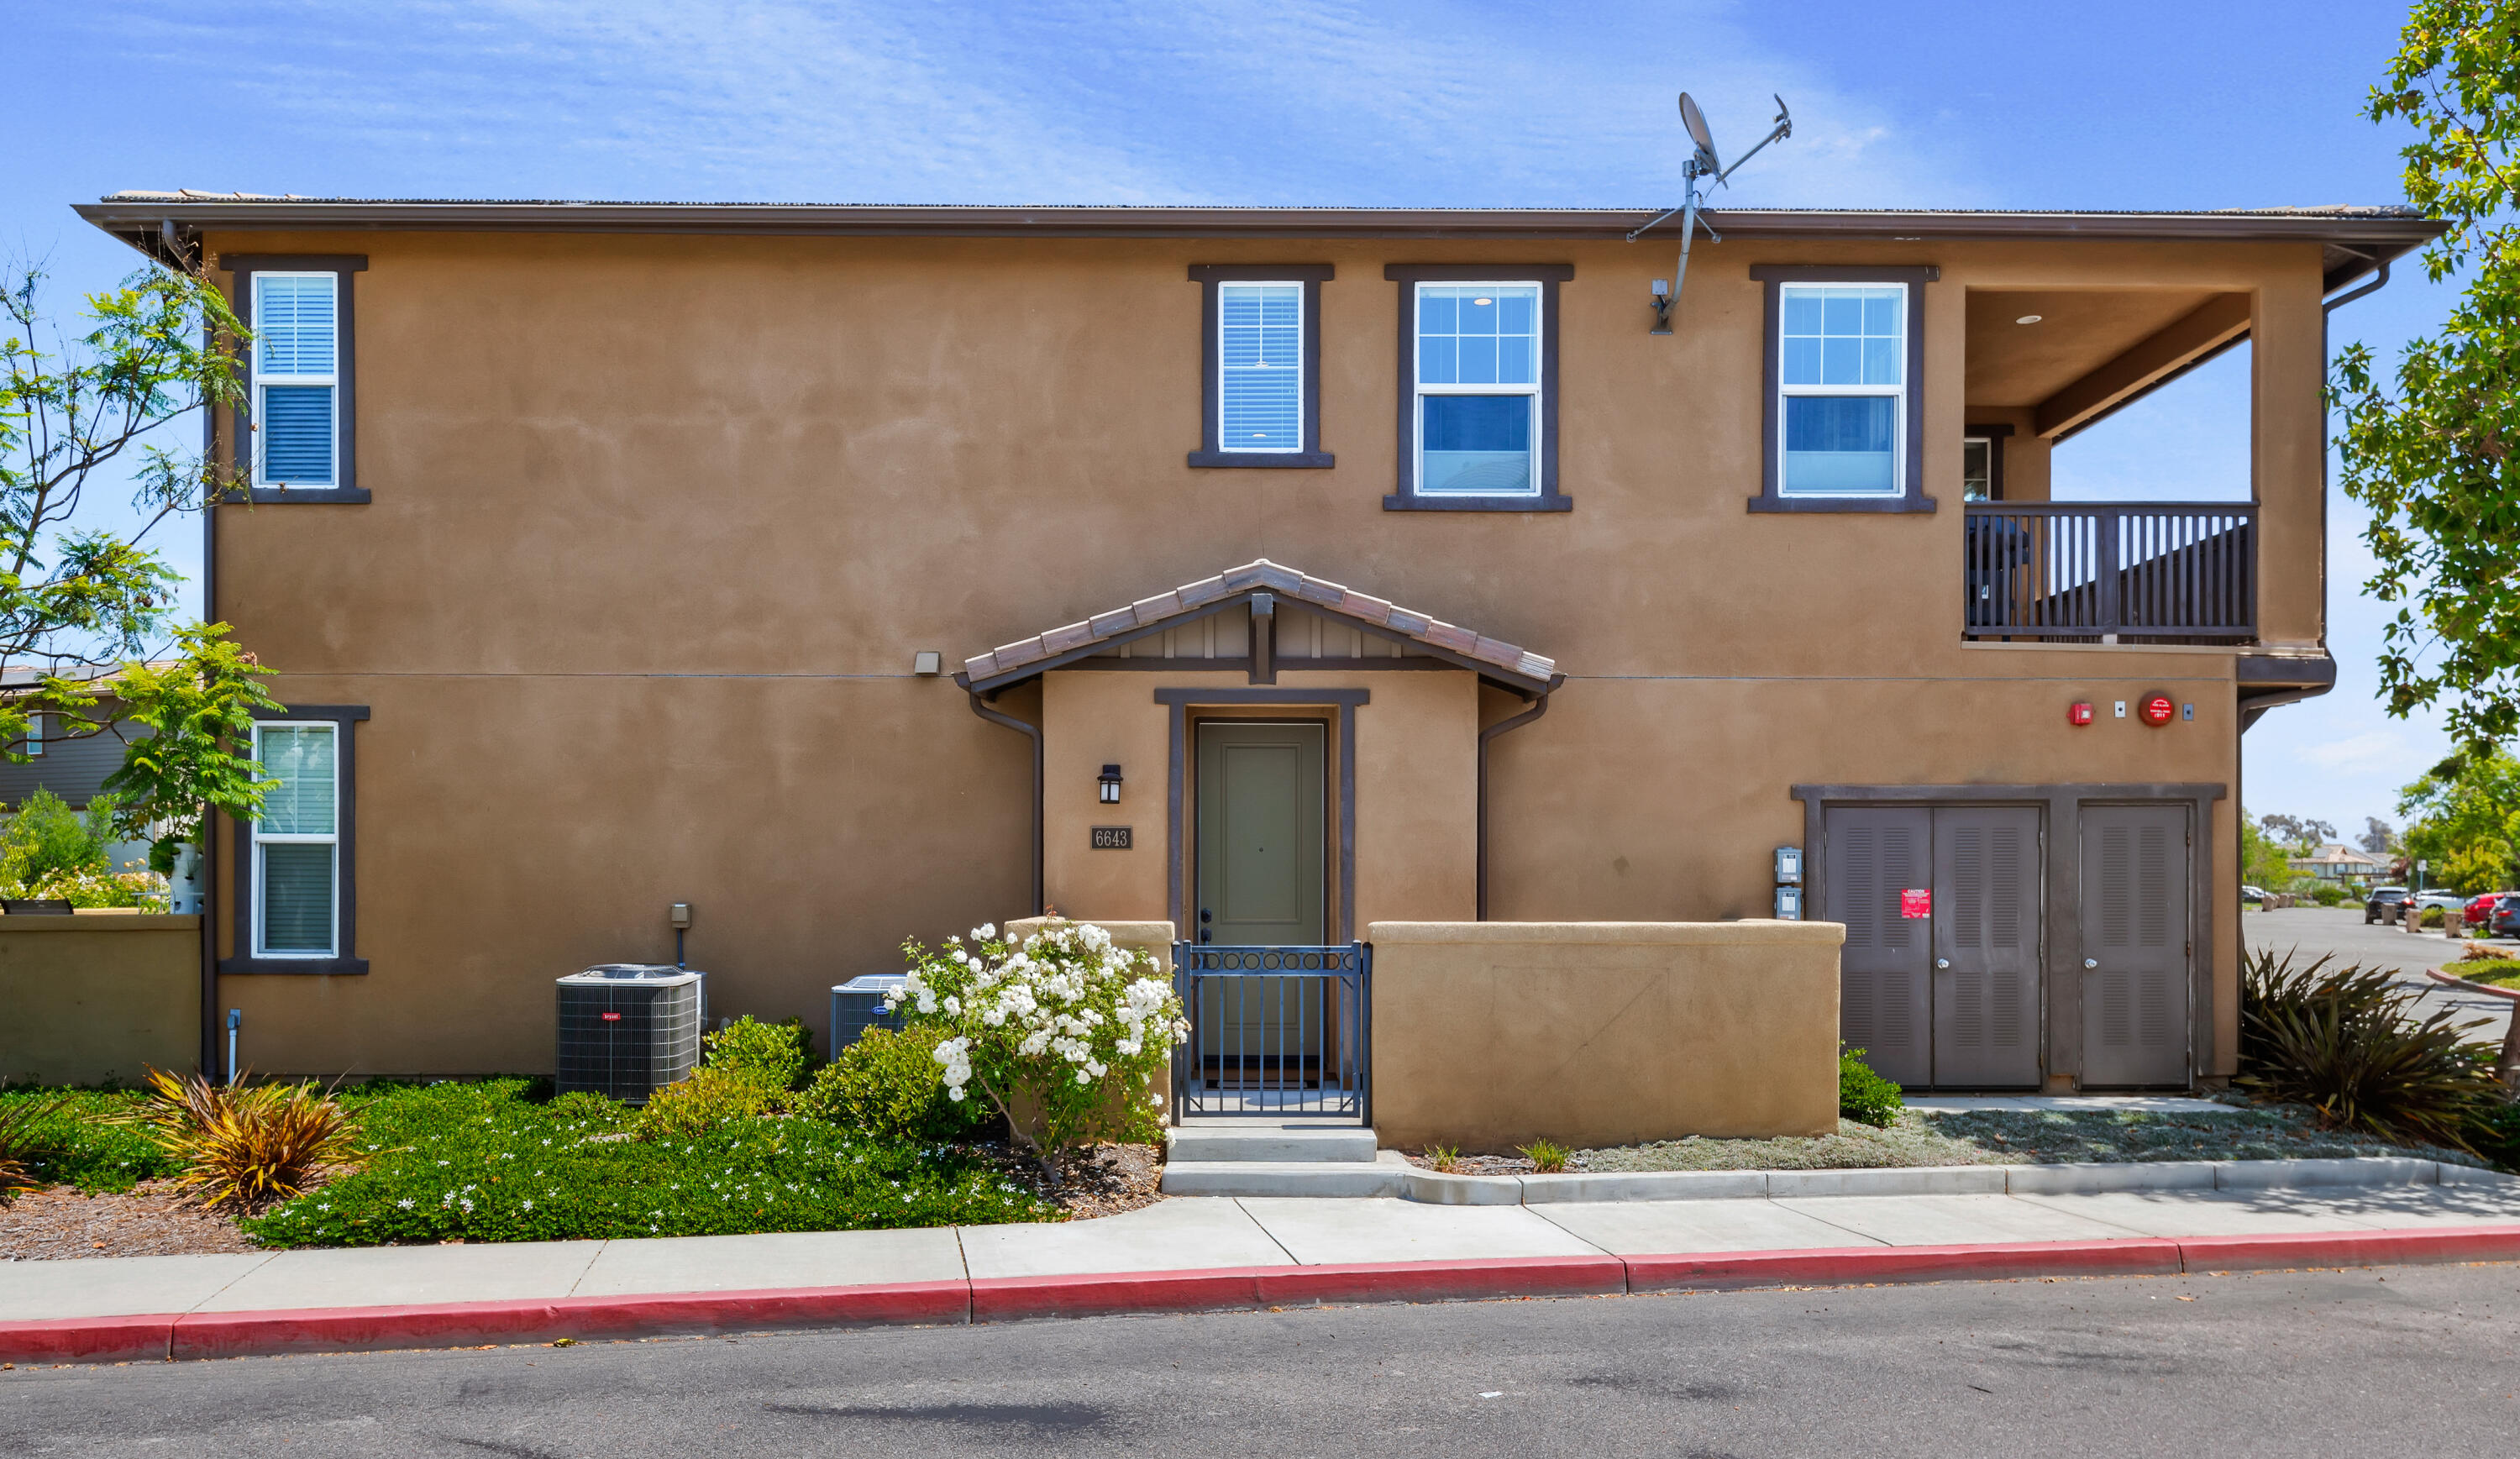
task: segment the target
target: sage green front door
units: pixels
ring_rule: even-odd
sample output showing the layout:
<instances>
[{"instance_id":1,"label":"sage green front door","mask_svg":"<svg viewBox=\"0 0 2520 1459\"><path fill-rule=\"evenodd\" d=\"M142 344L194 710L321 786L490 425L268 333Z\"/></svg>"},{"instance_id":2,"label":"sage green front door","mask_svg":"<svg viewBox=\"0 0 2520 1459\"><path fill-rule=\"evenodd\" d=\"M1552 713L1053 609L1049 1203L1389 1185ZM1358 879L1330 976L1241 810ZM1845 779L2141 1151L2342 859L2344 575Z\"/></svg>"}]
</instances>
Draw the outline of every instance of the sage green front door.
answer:
<instances>
[{"instance_id":1,"label":"sage green front door","mask_svg":"<svg viewBox=\"0 0 2520 1459\"><path fill-rule=\"evenodd\" d=\"M1326 726L1318 723L1279 724L1224 721L1201 723L1197 729L1196 864L1195 941L1220 945L1318 945L1326 942Z\"/></svg>"}]
</instances>

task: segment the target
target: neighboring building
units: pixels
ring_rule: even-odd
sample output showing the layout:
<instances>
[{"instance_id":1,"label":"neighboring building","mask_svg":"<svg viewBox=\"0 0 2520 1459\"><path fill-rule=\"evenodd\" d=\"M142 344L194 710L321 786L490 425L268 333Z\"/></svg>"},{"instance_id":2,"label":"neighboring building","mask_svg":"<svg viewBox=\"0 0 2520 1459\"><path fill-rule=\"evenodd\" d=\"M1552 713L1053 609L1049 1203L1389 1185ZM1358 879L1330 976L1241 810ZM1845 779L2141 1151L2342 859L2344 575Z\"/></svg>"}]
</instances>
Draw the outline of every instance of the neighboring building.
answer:
<instances>
[{"instance_id":1,"label":"neighboring building","mask_svg":"<svg viewBox=\"0 0 2520 1459\"><path fill-rule=\"evenodd\" d=\"M103 781L122 766L129 741L150 734L148 727L117 718L104 732L81 732L65 724L58 713L33 714L26 737L13 746L25 757L22 762L0 757L0 824L5 824L38 789L49 790L74 810L84 811L101 789ZM115 842L110 853L115 869L146 867L150 846L146 840ZM37 684L42 673L30 667L0 667L0 696L22 692ZM112 711L115 701L106 695L92 714Z\"/></svg>"},{"instance_id":2,"label":"neighboring building","mask_svg":"<svg viewBox=\"0 0 2520 1459\"><path fill-rule=\"evenodd\" d=\"M2318 847L2313 856L2290 859L2288 864L2297 873L2325 881L2358 886L2367 884L2384 870L2382 862L2345 844L2329 843Z\"/></svg>"},{"instance_id":3,"label":"neighboring building","mask_svg":"<svg viewBox=\"0 0 2520 1459\"><path fill-rule=\"evenodd\" d=\"M2156 214L1720 211L1665 334L1649 300L1673 263L1670 230L1628 244L1642 212L372 202L124 193L79 212L156 257L207 255L257 331L253 503L214 511L210 609L277 673L263 755L287 782L264 821L218 837L219 1006L245 1009L247 1056L270 1071L456 1073L549 1068L554 977L596 961L672 958L677 902L717 1011L820 1017L832 983L899 965L898 945L1034 910L1155 919L1227 942L1339 943L1379 921L1748 919L1772 914L1776 847L1807 849L1807 915L1845 922L1844 1035L1903 1082L1958 1087L2182 1086L2236 1063L2239 734L2269 707L2325 691L2323 301L2438 232L2400 209ZM2050 502L2049 449L2207 358L2248 344L2254 501ZM2166 449L2152 479L2172 496L2189 464Z\"/></svg>"}]
</instances>

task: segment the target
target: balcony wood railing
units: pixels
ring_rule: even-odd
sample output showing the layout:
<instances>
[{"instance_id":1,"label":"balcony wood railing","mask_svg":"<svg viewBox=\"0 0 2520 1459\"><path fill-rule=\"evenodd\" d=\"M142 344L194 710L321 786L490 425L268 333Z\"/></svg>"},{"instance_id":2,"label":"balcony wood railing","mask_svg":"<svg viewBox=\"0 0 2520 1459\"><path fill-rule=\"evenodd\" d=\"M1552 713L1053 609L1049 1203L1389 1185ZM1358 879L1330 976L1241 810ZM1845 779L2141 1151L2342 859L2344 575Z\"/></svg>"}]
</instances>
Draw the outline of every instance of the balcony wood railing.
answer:
<instances>
[{"instance_id":1,"label":"balcony wood railing","mask_svg":"<svg viewBox=\"0 0 2520 1459\"><path fill-rule=\"evenodd\" d=\"M1968 638L2097 641L2239 641L2256 637L2257 509L2254 505L2209 504L1969 503L1964 509L1964 634Z\"/></svg>"}]
</instances>

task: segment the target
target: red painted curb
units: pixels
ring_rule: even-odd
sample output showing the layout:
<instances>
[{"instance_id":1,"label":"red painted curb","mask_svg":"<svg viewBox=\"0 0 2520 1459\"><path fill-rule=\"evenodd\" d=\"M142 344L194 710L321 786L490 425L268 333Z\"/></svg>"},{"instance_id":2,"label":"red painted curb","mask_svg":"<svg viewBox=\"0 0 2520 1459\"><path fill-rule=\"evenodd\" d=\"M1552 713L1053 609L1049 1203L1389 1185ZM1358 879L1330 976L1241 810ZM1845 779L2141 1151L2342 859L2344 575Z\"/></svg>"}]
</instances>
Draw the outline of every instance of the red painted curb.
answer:
<instances>
[{"instance_id":1,"label":"red painted curb","mask_svg":"<svg viewBox=\"0 0 2520 1459\"><path fill-rule=\"evenodd\" d=\"M171 1328L178 1319L174 1314L158 1314L14 1321L0 1321L0 1362L108 1362L165 1359L169 1354Z\"/></svg>"},{"instance_id":2,"label":"red painted curb","mask_svg":"<svg viewBox=\"0 0 2520 1459\"><path fill-rule=\"evenodd\" d=\"M1491 1299L1505 1297L1623 1294L1628 1290L1628 1263L1617 1257L1559 1257L1335 1264L1260 1268L1256 1284L1259 1301L1266 1305L1312 1303L1401 1302Z\"/></svg>"},{"instance_id":3,"label":"red painted curb","mask_svg":"<svg viewBox=\"0 0 2520 1459\"><path fill-rule=\"evenodd\" d=\"M2169 1239L2145 1239L1857 1248L1630 1257L1628 1263L1631 1290L1717 1289L1781 1285L1838 1285L1868 1282L1922 1282L1955 1279L1996 1279L2055 1275L2116 1275L2176 1274L2182 1269L2180 1244Z\"/></svg>"},{"instance_id":4,"label":"red painted curb","mask_svg":"<svg viewBox=\"0 0 2520 1459\"><path fill-rule=\"evenodd\" d=\"M494 1302L374 1307L199 1313L176 1318L164 1356L191 1358L551 1341L562 1337L627 1337L785 1327L828 1327L966 1322L969 1292L962 1281L832 1288Z\"/></svg>"},{"instance_id":5,"label":"red painted curb","mask_svg":"<svg viewBox=\"0 0 2520 1459\"><path fill-rule=\"evenodd\" d=\"M2357 1266L2520 1260L2520 1223L2450 1228L2408 1228L2349 1232L2276 1233L2181 1239L2184 1268L2190 1272L2313 1266Z\"/></svg>"},{"instance_id":6,"label":"red painted curb","mask_svg":"<svg viewBox=\"0 0 2520 1459\"><path fill-rule=\"evenodd\" d=\"M975 1323L1058 1316L1078 1316L1130 1312L1179 1312L1245 1308L1259 1305L1256 1277L1261 1268L1226 1268L1168 1272L1103 1273L975 1279L969 1283L969 1320Z\"/></svg>"}]
</instances>

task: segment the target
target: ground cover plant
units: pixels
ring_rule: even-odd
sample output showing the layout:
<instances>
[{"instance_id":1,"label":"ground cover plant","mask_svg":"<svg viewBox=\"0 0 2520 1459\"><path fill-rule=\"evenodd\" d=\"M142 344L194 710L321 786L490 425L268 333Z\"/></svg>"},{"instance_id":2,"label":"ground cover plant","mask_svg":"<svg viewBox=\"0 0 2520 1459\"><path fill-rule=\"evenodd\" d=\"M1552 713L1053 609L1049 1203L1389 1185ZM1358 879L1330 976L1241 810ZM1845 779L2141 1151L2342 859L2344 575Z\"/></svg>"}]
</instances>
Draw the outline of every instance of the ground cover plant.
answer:
<instances>
[{"instance_id":1,"label":"ground cover plant","mask_svg":"<svg viewBox=\"0 0 2520 1459\"><path fill-rule=\"evenodd\" d=\"M268 1246L358 1246L407 1242L539 1240L877 1228L1058 1218L1057 1212L1001 1175L978 1152L883 1140L808 1118L738 1116L686 1136L641 1138L639 1111L593 1094L570 1094L540 1103L529 1097L535 1082L515 1079L381 1089L348 1096L362 1118L368 1165L243 1224Z\"/></svg>"},{"instance_id":2,"label":"ground cover plant","mask_svg":"<svg viewBox=\"0 0 2520 1459\"><path fill-rule=\"evenodd\" d=\"M131 1090L0 1088L0 1119L13 1121L17 1149L33 1185L67 1184L90 1193L129 1191L140 1181L174 1175L181 1167L137 1128L109 1121L136 1106L145 1096ZM39 1111L31 1115L17 1114L22 1110Z\"/></svg>"}]
</instances>

